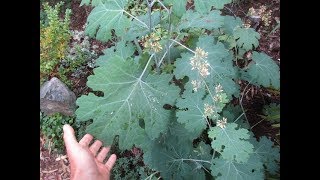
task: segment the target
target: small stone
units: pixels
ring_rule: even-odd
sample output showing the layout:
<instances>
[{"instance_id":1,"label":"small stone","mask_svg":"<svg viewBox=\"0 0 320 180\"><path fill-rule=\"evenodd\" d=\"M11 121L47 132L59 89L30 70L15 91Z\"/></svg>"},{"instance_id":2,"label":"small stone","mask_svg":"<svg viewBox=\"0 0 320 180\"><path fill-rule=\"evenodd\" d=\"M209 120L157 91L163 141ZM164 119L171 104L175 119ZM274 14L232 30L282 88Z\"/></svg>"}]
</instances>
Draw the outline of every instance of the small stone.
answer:
<instances>
[{"instance_id":1,"label":"small stone","mask_svg":"<svg viewBox=\"0 0 320 180\"><path fill-rule=\"evenodd\" d=\"M269 49L272 51L280 51L280 43L276 41L271 43L270 42Z\"/></svg>"},{"instance_id":2,"label":"small stone","mask_svg":"<svg viewBox=\"0 0 320 180\"><path fill-rule=\"evenodd\" d=\"M46 82L41 86L40 91L40 107L41 111L45 113L46 115L50 115L58 112L68 116L72 116L74 113L76 106L76 97L74 93L62 82L58 79L58 78L54 77L50 79L52 80Z\"/></svg>"}]
</instances>

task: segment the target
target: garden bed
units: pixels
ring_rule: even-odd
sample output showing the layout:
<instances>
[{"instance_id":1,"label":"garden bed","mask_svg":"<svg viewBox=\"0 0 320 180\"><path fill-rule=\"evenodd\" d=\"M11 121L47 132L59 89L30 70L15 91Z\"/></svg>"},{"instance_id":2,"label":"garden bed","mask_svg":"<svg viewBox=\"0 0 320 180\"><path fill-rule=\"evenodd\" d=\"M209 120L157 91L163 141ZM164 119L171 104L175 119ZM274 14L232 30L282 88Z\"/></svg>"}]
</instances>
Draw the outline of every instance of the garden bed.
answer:
<instances>
[{"instance_id":1,"label":"garden bed","mask_svg":"<svg viewBox=\"0 0 320 180\"><path fill-rule=\"evenodd\" d=\"M276 28L280 21L280 0L260 0L256 1L244 0L246 1L239 0L228 5L222 10L225 15L235 15L241 18L244 22L248 20L247 13L251 7L257 9L263 5L267 7L267 10L272 10L271 17L271 21L268 27L260 24L256 29L260 34L259 45L256 50L268 54L280 67L280 27ZM256 86L248 85L246 81L239 82L241 93L245 92L242 103L243 107L246 111L246 116L252 128L252 130L257 137L264 136L271 137L271 140L275 142L275 144L280 146L280 138L277 134L279 130L272 127L272 123L263 119L263 107L268 104L273 103L280 104L280 91L276 91L266 88L259 88ZM70 179L70 171L68 165L68 161L65 157L65 152L59 153L50 149L49 149L44 145L51 140L45 138L40 131L40 179L46 180L59 179ZM80 1L76 0L71 0L70 7L72 12L71 17L70 29L73 31L84 31L84 26L86 22L87 18L93 8L89 6L80 6ZM70 81L69 88L74 92L77 98L87 94L93 90L87 86L87 77L93 74L93 67L84 66L82 69L82 73L77 77L73 76L69 73L67 77ZM130 163L136 162L140 166L144 166L142 159L140 157L143 153L137 148L133 148L118 155L118 158L126 157L127 158L131 158ZM110 41L103 43L95 39L89 38L90 50L94 50L97 56L101 55L103 50L114 45L112 41ZM239 104L239 100L235 99L232 104ZM75 40L71 38L70 47ZM192 3L190 3L186 6L192 8ZM52 72L51 77L55 76L56 74ZM131 166L132 170L137 167Z\"/></svg>"}]
</instances>

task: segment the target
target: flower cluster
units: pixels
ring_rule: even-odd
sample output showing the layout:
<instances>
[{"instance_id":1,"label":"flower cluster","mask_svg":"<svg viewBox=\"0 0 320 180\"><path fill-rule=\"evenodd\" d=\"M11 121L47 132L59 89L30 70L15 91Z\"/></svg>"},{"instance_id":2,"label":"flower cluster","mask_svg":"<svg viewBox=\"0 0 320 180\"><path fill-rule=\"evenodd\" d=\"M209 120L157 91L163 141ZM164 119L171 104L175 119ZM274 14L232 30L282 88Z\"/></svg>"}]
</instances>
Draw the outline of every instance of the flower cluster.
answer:
<instances>
[{"instance_id":1,"label":"flower cluster","mask_svg":"<svg viewBox=\"0 0 320 180\"><path fill-rule=\"evenodd\" d=\"M226 127L227 122L227 118L223 117L222 120L218 120L217 122L217 126L223 129Z\"/></svg>"},{"instance_id":2,"label":"flower cluster","mask_svg":"<svg viewBox=\"0 0 320 180\"><path fill-rule=\"evenodd\" d=\"M204 105L204 115L205 117L209 117L213 115L214 111L214 107L213 106L206 103Z\"/></svg>"},{"instance_id":3,"label":"flower cluster","mask_svg":"<svg viewBox=\"0 0 320 180\"><path fill-rule=\"evenodd\" d=\"M206 77L210 74L209 69L209 62L208 64L207 60L203 60L206 59L208 56L208 52L206 52L202 49L198 47L197 47L195 51L195 55L190 59L190 64L192 67L191 71L192 70L197 69L202 77Z\"/></svg>"},{"instance_id":4,"label":"flower cluster","mask_svg":"<svg viewBox=\"0 0 320 180\"><path fill-rule=\"evenodd\" d=\"M154 52L160 52L162 49L162 47L159 41L160 41L160 36L158 36L154 33L149 34L151 35L147 35L143 37L141 38L143 38L143 42L142 44L145 49L149 49L153 51Z\"/></svg>"},{"instance_id":5,"label":"flower cluster","mask_svg":"<svg viewBox=\"0 0 320 180\"><path fill-rule=\"evenodd\" d=\"M251 27L251 23L248 19L243 25L245 29L246 28L247 29Z\"/></svg>"},{"instance_id":6,"label":"flower cluster","mask_svg":"<svg viewBox=\"0 0 320 180\"><path fill-rule=\"evenodd\" d=\"M223 91L221 84L219 83L215 88L215 92L218 93L224 92Z\"/></svg>"},{"instance_id":7,"label":"flower cluster","mask_svg":"<svg viewBox=\"0 0 320 180\"><path fill-rule=\"evenodd\" d=\"M193 80L192 79L191 83L193 87L193 91L196 92L197 92L197 91L201 86L201 81Z\"/></svg>"}]
</instances>

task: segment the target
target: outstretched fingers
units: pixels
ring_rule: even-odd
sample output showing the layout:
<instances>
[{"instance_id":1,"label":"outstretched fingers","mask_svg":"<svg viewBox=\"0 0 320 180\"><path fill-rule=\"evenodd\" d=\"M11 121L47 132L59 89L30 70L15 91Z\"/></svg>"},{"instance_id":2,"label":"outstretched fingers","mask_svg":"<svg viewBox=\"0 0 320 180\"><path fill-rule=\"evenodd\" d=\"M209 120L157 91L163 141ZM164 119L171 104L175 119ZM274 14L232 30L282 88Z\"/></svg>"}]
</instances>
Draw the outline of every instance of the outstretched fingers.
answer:
<instances>
[{"instance_id":1,"label":"outstretched fingers","mask_svg":"<svg viewBox=\"0 0 320 180\"><path fill-rule=\"evenodd\" d=\"M74 136L74 131L72 127L69 125L67 124L63 126L63 138L67 149L70 149L68 148L76 145L77 145L77 141L75 135Z\"/></svg>"},{"instance_id":2,"label":"outstretched fingers","mask_svg":"<svg viewBox=\"0 0 320 180\"><path fill-rule=\"evenodd\" d=\"M108 160L105 164L105 165L110 172L111 170L114 165L117 158L115 154L112 154Z\"/></svg>"},{"instance_id":3,"label":"outstretched fingers","mask_svg":"<svg viewBox=\"0 0 320 180\"><path fill-rule=\"evenodd\" d=\"M86 134L79 142L79 144L86 147L87 145L88 147L93 138L93 136L89 134Z\"/></svg>"},{"instance_id":4,"label":"outstretched fingers","mask_svg":"<svg viewBox=\"0 0 320 180\"><path fill-rule=\"evenodd\" d=\"M95 157L98 151L102 145L102 142L98 140L97 140L90 146L89 150L90 149L91 152Z\"/></svg>"},{"instance_id":5,"label":"outstretched fingers","mask_svg":"<svg viewBox=\"0 0 320 180\"><path fill-rule=\"evenodd\" d=\"M104 159L106 158L108 153L110 149L110 147L103 147L101 151L99 153L96 158L99 162L103 163Z\"/></svg>"}]
</instances>

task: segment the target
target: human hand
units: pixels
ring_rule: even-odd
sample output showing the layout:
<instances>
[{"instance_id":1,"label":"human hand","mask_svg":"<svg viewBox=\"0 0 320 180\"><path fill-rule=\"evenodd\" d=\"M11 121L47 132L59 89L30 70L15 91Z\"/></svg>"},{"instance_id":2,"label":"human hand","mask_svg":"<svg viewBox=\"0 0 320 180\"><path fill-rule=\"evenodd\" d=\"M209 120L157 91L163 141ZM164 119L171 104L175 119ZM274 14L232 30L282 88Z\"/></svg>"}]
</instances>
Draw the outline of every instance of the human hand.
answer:
<instances>
[{"instance_id":1,"label":"human hand","mask_svg":"<svg viewBox=\"0 0 320 180\"><path fill-rule=\"evenodd\" d=\"M110 178L111 170L115 163L116 159L116 155L112 154L106 163L103 163L103 161L106 157L111 147L103 147L101 151L97 154L98 151L102 145L102 141L96 140L89 148L89 145L93 138L93 136L87 133L78 143L75 137L73 128L69 125L64 125L63 128L64 134L63 136L66 148L69 161L70 162L71 180L109 180Z\"/></svg>"}]
</instances>

